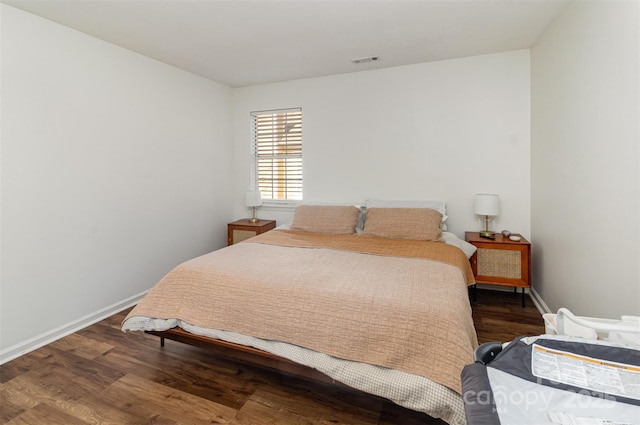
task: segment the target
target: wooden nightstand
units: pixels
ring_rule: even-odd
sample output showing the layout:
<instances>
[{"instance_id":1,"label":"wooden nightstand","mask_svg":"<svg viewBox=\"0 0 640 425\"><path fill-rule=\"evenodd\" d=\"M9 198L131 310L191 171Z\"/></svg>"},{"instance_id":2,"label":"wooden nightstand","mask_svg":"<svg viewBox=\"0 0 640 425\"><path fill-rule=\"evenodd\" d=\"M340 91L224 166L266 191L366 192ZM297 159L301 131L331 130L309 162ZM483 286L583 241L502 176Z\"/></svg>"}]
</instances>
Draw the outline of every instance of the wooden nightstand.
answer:
<instances>
[{"instance_id":1,"label":"wooden nightstand","mask_svg":"<svg viewBox=\"0 0 640 425\"><path fill-rule=\"evenodd\" d=\"M518 287L522 288L522 306L525 306L525 288L531 288L531 244L523 237L518 241L513 241L497 232L495 240L480 237L478 232L465 232L465 240L478 248L470 259L473 272L477 283L514 287L515 292Z\"/></svg>"},{"instance_id":2,"label":"wooden nightstand","mask_svg":"<svg viewBox=\"0 0 640 425\"><path fill-rule=\"evenodd\" d=\"M232 245L255 236L276 228L276 220L259 220L254 223L250 222L249 219L242 219L228 224L228 245Z\"/></svg>"}]
</instances>

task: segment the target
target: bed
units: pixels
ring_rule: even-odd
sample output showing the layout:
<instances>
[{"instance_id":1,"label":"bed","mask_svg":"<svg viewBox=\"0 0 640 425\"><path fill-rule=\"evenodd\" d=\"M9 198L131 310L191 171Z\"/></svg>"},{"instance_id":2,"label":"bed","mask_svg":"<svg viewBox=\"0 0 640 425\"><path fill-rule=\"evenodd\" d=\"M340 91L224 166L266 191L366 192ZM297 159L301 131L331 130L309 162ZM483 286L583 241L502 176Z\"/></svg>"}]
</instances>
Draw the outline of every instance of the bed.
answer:
<instances>
[{"instance_id":1,"label":"bed","mask_svg":"<svg viewBox=\"0 0 640 425\"><path fill-rule=\"evenodd\" d=\"M444 213L432 208L371 207L366 209L366 221L361 208L346 206L322 206L302 205L297 208L290 229L277 229L183 263L166 275L124 319L123 331L148 331L161 337L202 346L215 346L244 360L249 356L269 365L294 373L302 368L341 383L378 396L453 424L465 423L459 375L465 365L473 362L473 352L477 344L467 289L474 281L468 258L458 242L444 243L442 228Z\"/></svg>"}]
</instances>

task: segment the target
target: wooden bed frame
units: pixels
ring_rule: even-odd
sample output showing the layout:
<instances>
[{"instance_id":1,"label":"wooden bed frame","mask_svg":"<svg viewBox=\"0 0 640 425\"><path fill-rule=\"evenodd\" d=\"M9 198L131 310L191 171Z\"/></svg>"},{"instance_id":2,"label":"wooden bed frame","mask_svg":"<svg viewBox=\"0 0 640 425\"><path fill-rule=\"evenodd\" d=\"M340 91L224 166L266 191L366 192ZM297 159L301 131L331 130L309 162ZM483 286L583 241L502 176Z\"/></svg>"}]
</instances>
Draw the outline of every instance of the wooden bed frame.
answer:
<instances>
[{"instance_id":1,"label":"wooden bed frame","mask_svg":"<svg viewBox=\"0 0 640 425\"><path fill-rule=\"evenodd\" d=\"M302 365L293 361L267 352L253 347L233 343L213 338L202 336L190 333L178 327L163 331L145 331L145 333L160 337L160 346L164 347L165 339L171 340L194 346L209 349L213 354L221 356L234 361L241 361L256 366L261 367L308 380L342 386L346 385L310 367Z\"/></svg>"}]
</instances>

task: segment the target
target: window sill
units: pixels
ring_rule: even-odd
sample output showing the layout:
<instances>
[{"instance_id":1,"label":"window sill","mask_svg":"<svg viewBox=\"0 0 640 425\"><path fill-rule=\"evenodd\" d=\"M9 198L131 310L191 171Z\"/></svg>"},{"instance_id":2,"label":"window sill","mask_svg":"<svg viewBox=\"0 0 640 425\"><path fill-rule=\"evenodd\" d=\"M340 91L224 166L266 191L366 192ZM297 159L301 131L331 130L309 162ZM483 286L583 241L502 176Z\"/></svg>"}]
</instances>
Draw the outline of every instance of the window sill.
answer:
<instances>
[{"instance_id":1,"label":"window sill","mask_svg":"<svg viewBox=\"0 0 640 425\"><path fill-rule=\"evenodd\" d=\"M282 202L274 201L267 201L263 200L263 205L262 203L261 209L267 211L291 211L291 212L295 211L296 207L302 203L302 201L286 201Z\"/></svg>"}]
</instances>

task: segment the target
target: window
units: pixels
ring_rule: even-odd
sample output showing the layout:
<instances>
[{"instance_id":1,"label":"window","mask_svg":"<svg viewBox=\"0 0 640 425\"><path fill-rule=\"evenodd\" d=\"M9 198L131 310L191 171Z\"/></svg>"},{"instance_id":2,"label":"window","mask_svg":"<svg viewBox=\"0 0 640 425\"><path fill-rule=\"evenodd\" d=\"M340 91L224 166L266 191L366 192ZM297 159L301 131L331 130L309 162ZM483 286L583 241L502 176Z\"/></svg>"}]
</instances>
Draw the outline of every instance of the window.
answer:
<instances>
[{"instance_id":1,"label":"window","mask_svg":"<svg viewBox=\"0 0 640 425\"><path fill-rule=\"evenodd\" d=\"M252 112L252 154L253 158L252 177L256 189L260 191L264 201L276 203L289 203L301 201L303 192L302 163L302 113L301 108L293 109L269 111Z\"/></svg>"}]
</instances>

